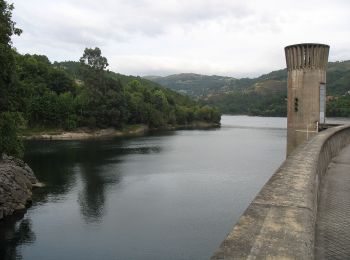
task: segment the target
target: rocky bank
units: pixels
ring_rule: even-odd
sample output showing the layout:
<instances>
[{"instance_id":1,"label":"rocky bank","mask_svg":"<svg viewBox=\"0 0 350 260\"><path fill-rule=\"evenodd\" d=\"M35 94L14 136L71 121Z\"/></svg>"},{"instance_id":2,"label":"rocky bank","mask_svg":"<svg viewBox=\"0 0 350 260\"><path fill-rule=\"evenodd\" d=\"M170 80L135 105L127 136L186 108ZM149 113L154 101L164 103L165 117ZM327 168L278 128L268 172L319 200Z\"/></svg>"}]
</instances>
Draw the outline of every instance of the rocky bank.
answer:
<instances>
[{"instance_id":1,"label":"rocky bank","mask_svg":"<svg viewBox=\"0 0 350 260\"><path fill-rule=\"evenodd\" d=\"M3 154L0 158L0 220L5 217L10 215L17 211L24 210L29 203L30 205L32 194L32 188L40 185L31 168L25 163L22 160L9 156Z\"/></svg>"}]
</instances>

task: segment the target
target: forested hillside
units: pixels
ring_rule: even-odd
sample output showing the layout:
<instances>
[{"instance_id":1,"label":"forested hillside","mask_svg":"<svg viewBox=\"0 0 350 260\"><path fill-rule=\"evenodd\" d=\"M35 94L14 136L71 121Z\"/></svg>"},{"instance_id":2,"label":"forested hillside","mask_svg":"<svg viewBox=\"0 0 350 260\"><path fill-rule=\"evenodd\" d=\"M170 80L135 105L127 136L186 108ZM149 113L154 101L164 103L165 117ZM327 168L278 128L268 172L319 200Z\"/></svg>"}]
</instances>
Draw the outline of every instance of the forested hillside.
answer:
<instances>
[{"instance_id":1,"label":"forested hillside","mask_svg":"<svg viewBox=\"0 0 350 260\"><path fill-rule=\"evenodd\" d=\"M145 76L145 78L158 83L171 89L194 97L203 96L216 91L220 89L223 90L235 86L237 80L233 78L228 77L214 76L216 75L211 76L189 73L183 73L181 74L177 74L164 77L150 76Z\"/></svg>"},{"instance_id":2,"label":"forested hillside","mask_svg":"<svg viewBox=\"0 0 350 260\"><path fill-rule=\"evenodd\" d=\"M52 63L45 55L22 55L13 47L11 39L12 35L20 35L23 31L16 27L16 23L12 19L13 5L1 0L0 1L0 154L5 153L17 156L21 156L23 152L23 145L18 136L19 130L28 129L58 129L71 130L82 127L91 129L112 127L118 129L131 124L146 124L152 128L190 124L196 121L203 121L217 125L220 121L220 114L217 109L207 106L203 106L187 97L140 77L126 76L109 71L107 58L102 56L100 48L86 48L79 61L57 62Z\"/></svg>"},{"instance_id":3,"label":"forested hillside","mask_svg":"<svg viewBox=\"0 0 350 260\"><path fill-rule=\"evenodd\" d=\"M287 85L287 70L283 69L266 74L259 77L250 79L246 78L238 79L226 77L214 76L208 76L193 74L181 74L164 77L151 77L150 79L156 82L161 82L163 85L175 90L186 93L196 98L205 104L214 105L220 108L222 113L274 116L285 116L287 112L286 109ZM329 62L327 72L327 93L328 97L327 106L327 116L350 116L350 98L349 94L350 88L350 61L344 61L342 62Z\"/></svg>"},{"instance_id":4,"label":"forested hillside","mask_svg":"<svg viewBox=\"0 0 350 260\"><path fill-rule=\"evenodd\" d=\"M18 136L19 131L25 129L57 129L72 130L83 127L92 129L112 127L118 129L131 124L146 124L152 128L190 124L196 121L204 121L215 124L220 123L220 115L217 109L201 105L187 97L147 80L137 77L120 75L107 70L108 64L107 58L103 57L99 48L90 49L86 48L80 60L75 62L51 62L45 55L23 55L17 52L12 45L11 36L20 35L22 31L15 27L12 17L13 6L0 0L0 124L0 156L3 152L20 157L23 152L23 146Z\"/></svg>"},{"instance_id":5,"label":"forested hillside","mask_svg":"<svg viewBox=\"0 0 350 260\"><path fill-rule=\"evenodd\" d=\"M147 124L152 127L160 127L168 125L185 124L190 123L196 120L219 123L220 115L215 109L204 106L200 106L194 101L189 98L168 89L163 88L157 84L141 78L132 76L126 76L105 70L108 64L107 59L102 56L100 50L96 49L86 49L80 62L73 62L51 63L45 55L28 55L15 54L17 77L17 95L12 100L14 108L23 115L29 127L56 127L70 130L78 127L101 128L111 127L120 128L126 124Z\"/></svg>"}]
</instances>

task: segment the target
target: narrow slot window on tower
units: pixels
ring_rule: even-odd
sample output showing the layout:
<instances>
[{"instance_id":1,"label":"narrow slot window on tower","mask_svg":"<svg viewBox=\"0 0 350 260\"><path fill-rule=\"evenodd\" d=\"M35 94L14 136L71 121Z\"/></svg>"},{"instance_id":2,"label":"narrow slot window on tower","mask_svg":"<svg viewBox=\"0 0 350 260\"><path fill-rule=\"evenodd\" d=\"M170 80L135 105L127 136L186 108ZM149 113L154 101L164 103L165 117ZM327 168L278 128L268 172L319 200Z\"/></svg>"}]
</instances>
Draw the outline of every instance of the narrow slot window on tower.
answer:
<instances>
[{"instance_id":1,"label":"narrow slot window on tower","mask_svg":"<svg viewBox=\"0 0 350 260\"><path fill-rule=\"evenodd\" d=\"M294 100L294 111L297 112L298 112L298 105L299 99L296 97Z\"/></svg>"}]
</instances>

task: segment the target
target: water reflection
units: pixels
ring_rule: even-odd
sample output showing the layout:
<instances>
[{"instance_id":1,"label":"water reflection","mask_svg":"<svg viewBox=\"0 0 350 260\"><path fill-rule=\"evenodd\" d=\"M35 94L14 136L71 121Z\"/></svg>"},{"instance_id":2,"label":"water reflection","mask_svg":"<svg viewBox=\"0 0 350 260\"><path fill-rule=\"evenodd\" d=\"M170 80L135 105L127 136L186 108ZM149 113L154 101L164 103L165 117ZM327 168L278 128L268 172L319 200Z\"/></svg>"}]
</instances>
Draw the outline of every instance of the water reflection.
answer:
<instances>
[{"instance_id":1,"label":"water reflection","mask_svg":"<svg viewBox=\"0 0 350 260\"><path fill-rule=\"evenodd\" d=\"M100 223L106 211L105 207L106 199L106 189L119 184L122 180L122 173L119 165L123 160L123 156L129 154L141 154L158 153L162 151L161 146L140 144L136 139L95 140L77 141L27 141L25 145L31 149L26 153L24 160L29 163L40 181L47 185L43 188L36 190L33 195L33 208L42 206L47 203L54 203L65 199L65 195L74 189L78 189L78 201L82 218L87 224L96 223ZM0 222L0 259L22 259L21 252L17 249L21 245L32 243L36 238L35 234L32 229L31 219L24 217L24 212L8 218ZM78 180L83 185L77 185Z\"/></svg>"},{"instance_id":2,"label":"water reflection","mask_svg":"<svg viewBox=\"0 0 350 260\"><path fill-rule=\"evenodd\" d=\"M79 205L84 219L87 223L96 222L100 222L105 212L104 207L106 200L106 191L107 186L114 186L121 182L122 174L118 166L123 160L123 155L130 154L137 154L160 153L162 149L160 146L152 144L142 144L135 139L92 140L78 141L29 141L25 144L32 148L26 153L25 160L28 161L39 179L46 184L45 188L38 190L34 196L34 206L43 204L49 201L57 201L64 199L64 195L77 186L75 181L78 177L82 179L83 186L79 192L78 199Z\"/></svg>"},{"instance_id":3,"label":"water reflection","mask_svg":"<svg viewBox=\"0 0 350 260\"><path fill-rule=\"evenodd\" d=\"M28 224L32 239L25 242L6 235L1 237L0 246L9 251L16 249L11 255L28 259L86 259L208 259L213 251L223 239L232 224L240 215L259 189L284 157L285 137L285 130L274 129L275 119L265 119L273 123L273 130L251 128L247 129L224 127L236 124L231 116L220 130L206 131L179 131L160 133L144 137L91 141L36 141L27 143L28 150L24 159L30 164L40 180L46 183L46 187L35 192L34 205L25 217L33 222ZM17 230L19 223L11 225L7 228Z\"/></svg>"},{"instance_id":4,"label":"water reflection","mask_svg":"<svg viewBox=\"0 0 350 260\"><path fill-rule=\"evenodd\" d=\"M79 170L84 185L83 189L79 192L79 196L78 201L79 201L80 209L85 221L88 223L95 222L99 222L102 218L105 212L104 207L106 199L106 188L109 186L113 186L118 184L121 180L121 175L119 170L117 166L118 160L109 160L107 159L102 161L90 161L89 163L81 164Z\"/></svg>"},{"instance_id":5,"label":"water reflection","mask_svg":"<svg viewBox=\"0 0 350 260\"><path fill-rule=\"evenodd\" d=\"M30 219L23 219L24 213L20 214L17 214L13 216L6 219L6 221L0 221L0 259L7 260L18 259L22 259L19 251L18 253L17 247L24 244L29 244L34 242L36 238L34 233L32 230L32 225Z\"/></svg>"}]
</instances>

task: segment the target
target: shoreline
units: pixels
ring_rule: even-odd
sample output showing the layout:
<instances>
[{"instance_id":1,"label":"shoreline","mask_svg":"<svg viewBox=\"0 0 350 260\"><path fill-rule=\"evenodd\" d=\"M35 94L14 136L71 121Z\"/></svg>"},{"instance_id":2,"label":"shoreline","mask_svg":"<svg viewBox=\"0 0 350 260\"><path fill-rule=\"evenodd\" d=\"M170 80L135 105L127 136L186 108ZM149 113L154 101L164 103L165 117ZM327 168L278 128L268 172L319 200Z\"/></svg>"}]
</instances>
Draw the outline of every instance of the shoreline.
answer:
<instances>
[{"instance_id":1,"label":"shoreline","mask_svg":"<svg viewBox=\"0 0 350 260\"><path fill-rule=\"evenodd\" d=\"M82 128L72 131L57 130L53 133L47 133L49 132L44 130L41 132L29 132L21 136L22 139L27 140L76 140L95 139L106 138L110 137L131 136L142 135L148 132L149 130L148 126L144 125L136 125L138 126L133 126L122 130L118 130L113 128L99 129L92 129Z\"/></svg>"},{"instance_id":2,"label":"shoreline","mask_svg":"<svg viewBox=\"0 0 350 260\"><path fill-rule=\"evenodd\" d=\"M167 126L159 128L151 128L146 125L133 125L129 126L124 129L120 130L112 128L100 129L91 129L83 128L72 131L57 130L53 133L48 133L48 131L32 132L29 130L27 133L20 136L23 140L76 140L99 139L115 137L137 136L141 136L151 131L173 130L188 129L206 129L217 128L221 125L216 123L200 122L192 122L194 123L183 125Z\"/></svg>"}]
</instances>

